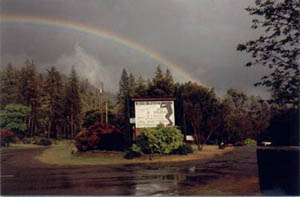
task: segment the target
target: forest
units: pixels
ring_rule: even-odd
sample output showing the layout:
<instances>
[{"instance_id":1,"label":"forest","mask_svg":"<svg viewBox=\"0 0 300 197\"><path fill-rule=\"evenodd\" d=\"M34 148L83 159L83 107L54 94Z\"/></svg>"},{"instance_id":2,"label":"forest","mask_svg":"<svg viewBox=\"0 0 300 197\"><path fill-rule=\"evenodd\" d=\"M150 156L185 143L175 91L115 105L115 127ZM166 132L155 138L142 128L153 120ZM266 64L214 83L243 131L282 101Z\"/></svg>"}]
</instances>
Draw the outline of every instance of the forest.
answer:
<instances>
[{"instance_id":1,"label":"forest","mask_svg":"<svg viewBox=\"0 0 300 197\"><path fill-rule=\"evenodd\" d=\"M119 83L118 95L106 94L105 99L108 103L108 122L118 128L126 135L133 131L128 119L134 116L134 111L132 98L163 97L175 97L175 123L185 135L193 135L198 144L204 143L216 144L221 142L234 143L250 139L259 141L271 139L268 131L270 120L282 110L288 108L287 106L271 104L257 96L248 96L242 91L230 88L223 98L217 96L213 88L209 88L192 82L181 83L175 82L169 68L164 72L158 64L153 79L144 79L141 75L137 77L123 69ZM73 66L68 77L53 67L42 73L38 72L34 62L27 60L22 68L17 68L9 63L1 72L0 79L1 83L0 96L1 100L0 127L11 130L20 138L37 136L46 138L63 139L73 139L83 128L87 128L97 122L101 122L101 98L99 89L91 85L88 80L79 78Z\"/></svg>"}]
</instances>

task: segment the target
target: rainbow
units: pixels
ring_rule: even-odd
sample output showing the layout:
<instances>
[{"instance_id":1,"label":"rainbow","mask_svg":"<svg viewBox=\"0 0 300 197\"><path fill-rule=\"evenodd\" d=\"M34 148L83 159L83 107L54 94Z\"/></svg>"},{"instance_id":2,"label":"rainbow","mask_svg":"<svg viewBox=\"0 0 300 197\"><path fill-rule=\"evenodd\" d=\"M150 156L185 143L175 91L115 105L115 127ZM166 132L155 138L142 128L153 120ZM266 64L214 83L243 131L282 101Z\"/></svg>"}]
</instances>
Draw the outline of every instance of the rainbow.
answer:
<instances>
[{"instance_id":1,"label":"rainbow","mask_svg":"<svg viewBox=\"0 0 300 197\"><path fill-rule=\"evenodd\" d=\"M45 25L49 26L65 28L73 30L109 40L125 46L135 50L144 54L164 64L168 67L175 70L175 72L183 76L186 80L196 82L202 84L201 82L190 74L183 70L180 66L176 64L152 50L133 41L119 35L113 32L107 31L106 30L87 25L82 24L69 21L64 21L60 20L41 17L22 15L0 14L0 21L12 23L24 23L40 25Z\"/></svg>"}]
</instances>

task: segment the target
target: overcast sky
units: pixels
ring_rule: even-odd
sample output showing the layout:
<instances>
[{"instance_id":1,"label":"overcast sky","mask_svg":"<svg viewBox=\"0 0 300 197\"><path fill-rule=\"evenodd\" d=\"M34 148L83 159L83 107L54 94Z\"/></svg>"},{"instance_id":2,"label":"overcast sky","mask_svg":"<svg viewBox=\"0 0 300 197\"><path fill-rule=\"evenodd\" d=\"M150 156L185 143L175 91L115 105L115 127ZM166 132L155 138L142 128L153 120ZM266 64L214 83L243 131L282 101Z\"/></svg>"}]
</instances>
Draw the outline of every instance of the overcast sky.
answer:
<instances>
[{"instance_id":1,"label":"overcast sky","mask_svg":"<svg viewBox=\"0 0 300 197\"><path fill-rule=\"evenodd\" d=\"M237 44L257 37L258 33L250 28L252 19L244 9L253 4L253 0L84 0L28 0L24 1L16 0L0 0L1 13L41 17L65 21L71 21L103 29L117 34L151 50L180 66L183 70L207 86L213 87L220 96L230 87L239 89L251 94L265 96L267 92L263 89L254 87L253 83L257 82L264 72L260 67L249 68L243 67L250 55L236 51ZM80 76L86 78L95 85L99 85L100 80L104 80L109 91L116 92L122 68L138 76L140 74L146 78L153 76L157 64L161 64L164 70L167 65L141 52L104 38L97 37L92 35L69 29L50 26L7 22L1 20L1 66L5 66L9 61L15 65L23 65L26 58L32 59L41 70L52 65L67 74L70 72L71 66L75 65ZM187 81L171 67L169 67L174 75L176 81L182 82Z\"/></svg>"}]
</instances>

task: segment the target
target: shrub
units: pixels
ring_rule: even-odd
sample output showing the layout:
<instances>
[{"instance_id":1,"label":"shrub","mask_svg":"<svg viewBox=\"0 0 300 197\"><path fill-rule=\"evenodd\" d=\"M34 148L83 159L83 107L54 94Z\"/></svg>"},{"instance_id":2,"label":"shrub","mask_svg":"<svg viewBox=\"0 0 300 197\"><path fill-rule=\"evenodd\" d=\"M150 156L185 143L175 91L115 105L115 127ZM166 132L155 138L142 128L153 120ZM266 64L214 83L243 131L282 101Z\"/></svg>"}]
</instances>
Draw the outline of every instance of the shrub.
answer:
<instances>
[{"instance_id":1,"label":"shrub","mask_svg":"<svg viewBox=\"0 0 300 197\"><path fill-rule=\"evenodd\" d=\"M258 143L254 140L249 138L245 140L245 144L251 146L256 146L257 144Z\"/></svg>"},{"instance_id":2,"label":"shrub","mask_svg":"<svg viewBox=\"0 0 300 197\"><path fill-rule=\"evenodd\" d=\"M52 145L52 141L50 139L37 137L33 137L30 141L30 143L38 145L48 146Z\"/></svg>"},{"instance_id":3,"label":"shrub","mask_svg":"<svg viewBox=\"0 0 300 197\"><path fill-rule=\"evenodd\" d=\"M82 130L75 138L75 144L76 148L80 151L85 151L98 149L107 150L123 150L124 146L124 135L119 129L112 125L104 123L100 123L98 122L91 126L87 129Z\"/></svg>"},{"instance_id":4,"label":"shrub","mask_svg":"<svg viewBox=\"0 0 300 197\"><path fill-rule=\"evenodd\" d=\"M4 129L0 131L1 142L1 146L5 146L8 147L10 143L15 142L17 137L16 136L12 131L5 129Z\"/></svg>"},{"instance_id":5,"label":"shrub","mask_svg":"<svg viewBox=\"0 0 300 197\"><path fill-rule=\"evenodd\" d=\"M52 141L46 138L41 138L43 139L38 140L36 144L39 145L48 146L52 145Z\"/></svg>"},{"instance_id":6,"label":"shrub","mask_svg":"<svg viewBox=\"0 0 300 197\"><path fill-rule=\"evenodd\" d=\"M85 151L89 150L96 149L100 140L100 137L85 129L80 132L79 133L75 138L75 144L76 148L80 151Z\"/></svg>"},{"instance_id":7,"label":"shrub","mask_svg":"<svg viewBox=\"0 0 300 197\"><path fill-rule=\"evenodd\" d=\"M177 149L184 144L183 139L184 141L184 137L182 134L180 130L175 127L159 127L155 128L149 128L143 129L140 135L137 139L136 143L141 149L143 153L153 153L166 154L170 154L173 150Z\"/></svg>"},{"instance_id":8,"label":"shrub","mask_svg":"<svg viewBox=\"0 0 300 197\"><path fill-rule=\"evenodd\" d=\"M142 156L143 154L143 153L140 147L135 144L133 144L129 151L125 154L124 158L127 159L131 159Z\"/></svg>"},{"instance_id":9,"label":"shrub","mask_svg":"<svg viewBox=\"0 0 300 197\"><path fill-rule=\"evenodd\" d=\"M184 144L182 145L176 149L172 151L172 154L186 155L190 153L193 153L193 150L191 146L187 144Z\"/></svg>"}]
</instances>

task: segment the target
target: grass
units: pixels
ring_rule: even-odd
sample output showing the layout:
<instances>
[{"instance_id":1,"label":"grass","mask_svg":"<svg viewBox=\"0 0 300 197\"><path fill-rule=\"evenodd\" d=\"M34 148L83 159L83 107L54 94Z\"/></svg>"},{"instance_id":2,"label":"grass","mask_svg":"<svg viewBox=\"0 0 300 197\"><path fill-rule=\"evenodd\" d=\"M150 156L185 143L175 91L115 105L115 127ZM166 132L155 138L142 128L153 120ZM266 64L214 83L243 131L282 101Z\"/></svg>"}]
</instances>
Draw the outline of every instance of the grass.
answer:
<instances>
[{"instance_id":1,"label":"grass","mask_svg":"<svg viewBox=\"0 0 300 197\"><path fill-rule=\"evenodd\" d=\"M98 150L86 152L76 152L76 149L71 141L64 141L52 146L41 154L37 156L37 159L42 162L50 164L65 165L99 165L122 164L149 163L168 162L178 162L191 160L204 159L210 158L219 155L232 151L234 147L229 147L225 149L221 150L217 146L211 145L204 146L204 149L201 151L195 150L195 152L191 154L185 155L157 155L159 154L143 155L142 157L129 160L123 158L125 153L126 152L102 151ZM193 146L193 149L196 149L196 146ZM74 152L74 154L71 153Z\"/></svg>"},{"instance_id":2,"label":"grass","mask_svg":"<svg viewBox=\"0 0 300 197\"><path fill-rule=\"evenodd\" d=\"M12 143L8 146L10 147L2 147L0 148L13 149L19 149L30 148L45 147L43 146L38 145L34 144L21 144L23 143L17 144Z\"/></svg>"}]
</instances>

